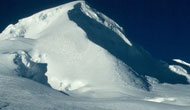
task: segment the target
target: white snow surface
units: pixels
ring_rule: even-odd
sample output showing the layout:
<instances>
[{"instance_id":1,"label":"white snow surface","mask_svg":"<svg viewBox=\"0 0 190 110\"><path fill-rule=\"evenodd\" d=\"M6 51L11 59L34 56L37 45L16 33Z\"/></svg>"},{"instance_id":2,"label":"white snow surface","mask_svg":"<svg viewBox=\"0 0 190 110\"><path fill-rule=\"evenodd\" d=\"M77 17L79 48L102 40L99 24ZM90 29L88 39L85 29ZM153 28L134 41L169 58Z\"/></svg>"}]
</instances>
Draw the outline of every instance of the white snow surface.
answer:
<instances>
[{"instance_id":1,"label":"white snow surface","mask_svg":"<svg viewBox=\"0 0 190 110\"><path fill-rule=\"evenodd\" d=\"M190 76L186 70L182 67L178 65L169 65L169 67L171 70L172 71L180 75L181 75L185 76L188 80L190 83Z\"/></svg>"},{"instance_id":2,"label":"white snow surface","mask_svg":"<svg viewBox=\"0 0 190 110\"><path fill-rule=\"evenodd\" d=\"M182 60L178 59L174 59L172 60L176 62L187 66L190 67L190 63L188 63Z\"/></svg>"},{"instance_id":3,"label":"white snow surface","mask_svg":"<svg viewBox=\"0 0 190 110\"><path fill-rule=\"evenodd\" d=\"M122 28L116 23L104 15L102 13L102 17L106 20L103 22L101 22L95 12L93 12L91 8L82 1L73 2L54 8L43 11L33 15L27 18L21 19L17 24L13 25L9 25L0 35L1 51L5 53L12 54L18 53L20 55L17 51L25 52L30 55L32 61L38 63L47 63L47 72L44 74L48 77L48 82L52 88L62 91L70 93L85 93L85 95L90 94L90 96L97 95L95 94L100 92L99 97L102 92L105 95L111 96L123 94L129 88L136 87L133 85L139 85L139 88L143 88L143 83L139 79L134 76L132 71L130 71L127 65L113 56L107 51L89 40L84 30L83 30L75 23L69 19L68 15L68 11L73 9L75 4L81 3L82 9L86 15L100 23L107 24L104 26L113 30L116 34L120 35L127 44L132 45L122 33ZM21 60L26 67L29 67L29 64L25 58L21 55Z\"/></svg>"},{"instance_id":4,"label":"white snow surface","mask_svg":"<svg viewBox=\"0 0 190 110\"><path fill-rule=\"evenodd\" d=\"M122 28L112 20L101 13L96 11L88 6L84 1L77 1L42 11L29 17L20 20L17 24L8 26L0 35L0 110L65 110L146 110L158 110L162 109L173 110L190 110L190 86L181 84L174 85L170 84L158 84L156 79L149 77L147 81L141 79L135 71L126 64L107 51L107 50L93 42L89 39L87 33L73 21L69 19L68 12L74 9L76 4L80 4L81 6L80 10L88 17L103 25L107 29L111 30L120 37L128 45L132 47L133 45L127 38L124 33ZM185 71L177 66L171 66L176 73L186 76ZM98 27L94 27L95 31L99 29ZM147 83L151 85L149 89ZM107 33L100 33L103 34L107 35Z\"/></svg>"}]
</instances>

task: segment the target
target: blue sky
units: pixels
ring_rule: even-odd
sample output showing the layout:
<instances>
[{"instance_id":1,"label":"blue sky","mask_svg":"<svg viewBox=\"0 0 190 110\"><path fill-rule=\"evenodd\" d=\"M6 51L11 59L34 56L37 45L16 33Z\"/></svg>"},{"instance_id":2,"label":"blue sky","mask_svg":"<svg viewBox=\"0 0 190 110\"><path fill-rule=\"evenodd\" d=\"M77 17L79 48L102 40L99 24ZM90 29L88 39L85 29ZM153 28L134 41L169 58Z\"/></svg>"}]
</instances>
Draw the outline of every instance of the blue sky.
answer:
<instances>
[{"instance_id":1,"label":"blue sky","mask_svg":"<svg viewBox=\"0 0 190 110\"><path fill-rule=\"evenodd\" d=\"M184 60L190 62L189 55L190 57L190 50L189 52L190 42L190 0L86 0L91 6L102 12L107 15L114 20L124 28L127 35L129 39L143 46L147 50L155 57L165 60L169 60L175 58L179 58ZM8 24L15 23L21 18L26 17L39 11L65 3L74 0L0 0L0 31L2 31Z\"/></svg>"}]
</instances>

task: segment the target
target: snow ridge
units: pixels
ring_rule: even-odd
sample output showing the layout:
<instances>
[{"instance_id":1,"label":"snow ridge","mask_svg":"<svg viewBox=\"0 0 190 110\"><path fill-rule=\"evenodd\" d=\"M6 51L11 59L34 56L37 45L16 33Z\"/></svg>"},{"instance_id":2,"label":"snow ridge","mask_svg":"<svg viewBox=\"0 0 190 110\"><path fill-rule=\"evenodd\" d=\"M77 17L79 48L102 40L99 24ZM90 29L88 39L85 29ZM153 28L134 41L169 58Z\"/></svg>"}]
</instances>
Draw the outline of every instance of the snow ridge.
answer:
<instances>
[{"instance_id":1,"label":"snow ridge","mask_svg":"<svg viewBox=\"0 0 190 110\"><path fill-rule=\"evenodd\" d=\"M171 70L172 71L180 75L181 75L185 76L188 80L190 83L190 76L186 70L182 67L177 65L169 65L169 67Z\"/></svg>"},{"instance_id":2,"label":"snow ridge","mask_svg":"<svg viewBox=\"0 0 190 110\"><path fill-rule=\"evenodd\" d=\"M82 7L79 10L87 17L96 21L95 24L101 24L104 30L109 30L109 33L101 33L108 36L114 33L114 37L117 37L125 42L127 46L132 46L132 43L125 37L123 33L123 29L116 23L104 15L92 9L82 1L76 1L50 9L43 11L26 18L22 19L15 25L10 25L0 34L0 38L2 50L4 52L15 55L16 56L12 59L16 68L14 68L19 76L25 77L36 81L46 85L50 85L54 89L75 95L80 94L87 96L102 97L100 96L110 97L119 96L126 93L125 92L127 89L129 94L133 95L134 93L129 91L131 88L135 89L139 89L148 90L148 83L132 69L127 65L109 53L107 50L88 39L87 33L73 21L70 19L69 12L76 9L75 5L79 5ZM94 27L94 31L98 30L98 27ZM7 47L10 43L12 47Z\"/></svg>"},{"instance_id":3,"label":"snow ridge","mask_svg":"<svg viewBox=\"0 0 190 110\"><path fill-rule=\"evenodd\" d=\"M155 59L145 50L141 47L127 39L122 28L112 20L101 13L91 8L83 1L76 1L63 5L42 11L29 17L20 20L17 24L8 26L0 35L0 109L29 110L104 110L138 110L142 109L151 110L158 110L167 108L167 110L190 110L190 86L188 82L190 77L187 73L188 69L182 67L177 65L169 65L166 62Z\"/></svg>"},{"instance_id":4,"label":"snow ridge","mask_svg":"<svg viewBox=\"0 0 190 110\"><path fill-rule=\"evenodd\" d=\"M76 1L37 13L31 16L20 20L17 24L8 26L0 35L0 54L13 55L8 61L12 60L14 68L10 69L13 71L16 70L19 75L39 82L43 84L48 85L57 90L65 92L74 95L98 97L115 97L125 95L137 96L138 91L149 91L151 84L147 81L146 76L154 77L163 82L169 81L170 83L186 83L186 77L171 73L167 66L154 59L142 49L137 48L137 46L132 44L126 37L122 28L112 20L103 14L91 8L83 1ZM179 82L174 82L173 77L181 79ZM163 75L172 76L171 77L162 77Z\"/></svg>"},{"instance_id":5,"label":"snow ridge","mask_svg":"<svg viewBox=\"0 0 190 110\"><path fill-rule=\"evenodd\" d=\"M188 63L179 59L174 59L172 60L176 62L187 66L190 67L190 63Z\"/></svg>"},{"instance_id":6,"label":"snow ridge","mask_svg":"<svg viewBox=\"0 0 190 110\"><path fill-rule=\"evenodd\" d=\"M81 2L81 9L82 7L81 11L91 18L96 20L98 22L102 24L112 30L120 36L128 45L132 46L132 44L123 33L123 28L121 27L115 22L103 14L99 12L94 9L92 9L87 5L83 2L82 4Z\"/></svg>"}]
</instances>

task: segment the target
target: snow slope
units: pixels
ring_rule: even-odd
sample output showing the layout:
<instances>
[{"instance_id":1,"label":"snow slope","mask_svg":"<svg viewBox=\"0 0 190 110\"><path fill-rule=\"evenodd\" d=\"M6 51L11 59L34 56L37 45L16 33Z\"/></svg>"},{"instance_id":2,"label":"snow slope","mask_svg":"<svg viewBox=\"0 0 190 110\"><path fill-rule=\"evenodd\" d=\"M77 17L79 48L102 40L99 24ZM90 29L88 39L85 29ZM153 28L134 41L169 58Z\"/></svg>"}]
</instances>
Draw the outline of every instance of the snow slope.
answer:
<instances>
[{"instance_id":1,"label":"snow slope","mask_svg":"<svg viewBox=\"0 0 190 110\"><path fill-rule=\"evenodd\" d=\"M176 74L176 71L172 71L167 63L153 58L148 52L138 45L126 38L123 28L103 14L91 8L83 1L76 1L63 5L42 11L29 17L20 20L17 24L8 26L0 35L0 85L2 89L0 92L0 109L10 109L15 108L20 110L23 109L51 109L64 109L71 110L75 109L88 110L103 110L107 109L120 110L133 109L138 110L146 108L151 110L153 109L168 108L168 110L189 110L190 95L189 93L181 94L180 92L188 91L189 85L182 85L184 84L188 84L188 78L183 74ZM167 89L169 87L176 90L176 92ZM172 84L180 84L176 86ZM165 94L161 92L165 90ZM177 88L184 88L181 90Z\"/></svg>"},{"instance_id":2,"label":"snow slope","mask_svg":"<svg viewBox=\"0 0 190 110\"><path fill-rule=\"evenodd\" d=\"M18 66L16 70L19 75L32 79L47 85L49 84L54 89L66 92L70 94L81 94L93 96L101 96L100 94L111 96L125 94L125 91L128 90L130 95L129 88L143 88L147 89L147 82L143 81L141 77L127 65L112 55L106 50L100 46L89 40L85 31L81 28L74 22L70 20L68 15L69 11L74 9L75 4L80 4L83 6L82 8L88 18L99 20L98 24L102 23L93 11L83 2L73 2L68 4L51 9L43 11L32 16L21 20L15 25L10 25L4 30L0 36L1 44L1 51L9 55L12 54L16 56L13 58L14 64ZM117 24L105 16L102 15L102 19L105 18L105 29L110 29L128 45L132 46L131 42L124 36L122 32L122 28ZM101 33L108 37L109 33ZM98 30L98 26L93 29Z\"/></svg>"},{"instance_id":3,"label":"snow slope","mask_svg":"<svg viewBox=\"0 0 190 110\"><path fill-rule=\"evenodd\" d=\"M162 102L159 103L151 101L145 101L148 100L155 98L153 97L148 97L145 99L138 99L134 97L124 96L126 97L108 98L107 99L101 98L78 98L68 96L62 93L28 79L18 77L14 77L10 76L0 75L0 109L3 110L132 110L130 109L139 110L158 110L162 109L173 110L189 110L190 107L188 106L190 102L189 99L189 86L184 86L186 87L167 85L155 87L159 90L156 90L160 95L156 97L165 97L164 100L171 99L173 98L174 100ZM167 95L167 97L164 96ZM180 93L182 92L183 94ZM166 93L171 93L169 94Z\"/></svg>"}]
</instances>

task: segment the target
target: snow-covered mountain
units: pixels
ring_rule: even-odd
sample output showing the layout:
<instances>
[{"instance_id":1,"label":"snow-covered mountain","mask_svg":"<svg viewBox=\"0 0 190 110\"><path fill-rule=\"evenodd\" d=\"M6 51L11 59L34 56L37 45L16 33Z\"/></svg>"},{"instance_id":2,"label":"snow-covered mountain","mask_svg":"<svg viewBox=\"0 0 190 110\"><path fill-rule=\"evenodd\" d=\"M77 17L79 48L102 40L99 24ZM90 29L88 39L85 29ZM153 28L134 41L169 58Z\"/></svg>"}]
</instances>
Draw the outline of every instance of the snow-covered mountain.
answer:
<instances>
[{"instance_id":1,"label":"snow-covered mountain","mask_svg":"<svg viewBox=\"0 0 190 110\"><path fill-rule=\"evenodd\" d=\"M33 109L63 109L72 110L77 109L86 110L100 109L98 110L113 109L122 109L124 110L132 108L137 110L144 109L155 109L166 108L173 110L188 110L190 105L190 95L188 91L189 85L182 85L188 83L189 77L181 73L176 71L180 70L162 61L155 59L145 50L139 45L128 39L123 29L115 22L103 14L91 8L83 1L77 1L42 11L29 17L20 20L17 24L8 26L0 35L0 87L4 89L0 91L0 109Z\"/></svg>"}]
</instances>

